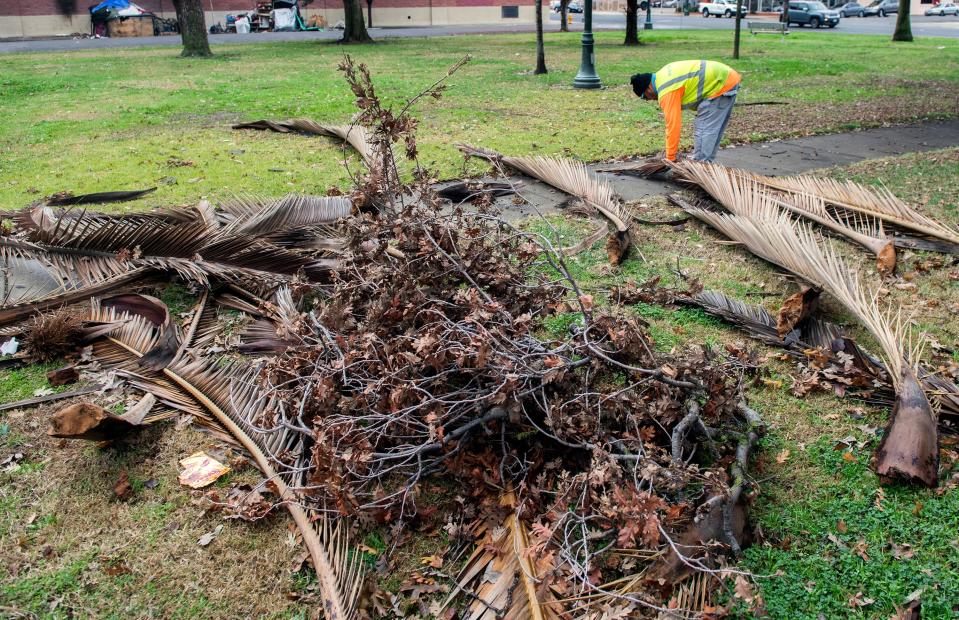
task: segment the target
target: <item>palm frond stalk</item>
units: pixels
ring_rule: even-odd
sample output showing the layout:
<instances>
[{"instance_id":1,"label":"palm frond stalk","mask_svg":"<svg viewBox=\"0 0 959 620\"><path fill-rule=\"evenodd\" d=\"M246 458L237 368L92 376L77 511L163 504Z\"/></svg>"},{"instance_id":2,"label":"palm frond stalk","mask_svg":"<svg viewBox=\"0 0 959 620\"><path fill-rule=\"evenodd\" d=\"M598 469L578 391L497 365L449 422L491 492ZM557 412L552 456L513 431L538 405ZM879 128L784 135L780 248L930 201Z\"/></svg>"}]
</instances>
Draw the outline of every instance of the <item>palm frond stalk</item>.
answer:
<instances>
[{"instance_id":1,"label":"palm frond stalk","mask_svg":"<svg viewBox=\"0 0 959 620\"><path fill-rule=\"evenodd\" d=\"M532 157L509 157L488 149L462 144L458 147L467 155L485 159L495 164L501 163L577 198L596 209L608 220L610 226L615 229L607 240L607 253L612 264L618 264L626 257L632 242L630 230L632 214L616 196L611 185L606 181L591 173L583 162L565 158L536 156Z\"/></svg>"},{"instance_id":2,"label":"palm frond stalk","mask_svg":"<svg viewBox=\"0 0 959 620\"><path fill-rule=\"evenodd\" d=\"M880 309L878 302L879 290L869 290L860 279L859 275L819 236L807 225L795 222L767 201L749 206L749 216L716 213L687 204L684 208L689 214L707 223L730 238L741 243L756 255L793 273L830 294L858 319L880 345L881 357L889 372L897 394L897 401L879 449L876 470L881 476L920 482L930 487L937 486L938 470L938 436L935 417L912 366L918 357L914 348L909 346L911 338L900 314L893 315Z\"/></svg>"}]
</instances>

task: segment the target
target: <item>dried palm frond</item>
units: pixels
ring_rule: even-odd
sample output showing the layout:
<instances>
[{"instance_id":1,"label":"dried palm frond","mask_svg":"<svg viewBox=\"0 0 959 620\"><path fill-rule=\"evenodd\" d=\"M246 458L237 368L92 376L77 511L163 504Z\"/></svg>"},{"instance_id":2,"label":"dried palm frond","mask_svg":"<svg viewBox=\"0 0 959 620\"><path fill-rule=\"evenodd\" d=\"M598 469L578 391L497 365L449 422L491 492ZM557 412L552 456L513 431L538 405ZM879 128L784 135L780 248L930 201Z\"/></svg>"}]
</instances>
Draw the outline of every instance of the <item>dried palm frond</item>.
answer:
<instances>
[{"instance_id":1,"label":"dried palm frond","mask_svg":"<svg viewBox=\"0 0 959 620\"><path fill-rule=\"evenodd\" d=\"M931 487L936 486L938 473L938 438L934 414L916 376L914 365L918 358L918 347L912 346L912 337L900 314L881 310L878 303L879 289L869 290L861 280L858 273L843 261L833 248L807 226L793 221L773 205L761 202L751 206L750 216L721 214L688 205L687 212L741 243L756 255L782 267L829 293L854 315L879 343L880 353L897 393L897 401L884 437L879 447L876 470L882 476L919 481Z\"/></svg>"},{"instance_id":2,"label":"dried palm frond","mask_svg":"<svg viewBox=\"0 0 959 620\"><path fill-rule=\"evenodd\" d=\"M484 524L480 533L483 537L477 544L475 550L457 577L457 587L443 606L448 606L460 591L470 592L470 600L462 616L466 620L491 620L495 619L518 620L547 620L564 618L562 608L547 586L538 576L538 570L529 553L529 536L525 525L517 516L515 496L511 490L501 498L501 504L512 509L501 526L494 528Z\"/></svg>"},{"instance_id":3,"label":"dried palm frond","mask_svg":"<svg viewBox=\"0 0 959 620\"><path fill-rule=\"evenodd\" d=\"M360 125L325 125L315 124L316 129L321 130L322 134L338 138L349 144L360 154L369 169L374 169L377 165L375 150L372 145L372 138L367 128Z\"/></svg>"},{"instance_id":4,"label":"dried palm frond","mask_svg":"<svg viewBox=\"0 0 959 620\"><path fill-rule=\"evenodd\" d=\"M153 371L157 371L167 366L176 356L179 350L179 337L177 325L172 321L166 305L158 299L150 296L139 294L127 294L100 299L100 306L106 308L113 308L120 312L143 317L151 323L157 330L156 341L152 347L142 353L139 362L140 366Z\"/></svg>"},{"instance_id":5,"label":"dried palm frond","mask_svg":"<svg viewBox=\"0 0 959 620\"><path fill-rule=\"evenodd\" d=\"M72 279L93 270L92 278L109 277L142 266L175 271L185 278L205 285L210 275L231 281L248 277L281 280L303 271L310 280L317 281L324 279L337 263L332 260L310 256L271 244L248 234L232 233L214 228L199 220L175 221L160 218L138 219L110 219L103 221L97 217L82 214L76 218L59 222L51 229L24 231L31 242L3 239L0 244L7 248L6 252L27 259L36 259L49 267L52 274L62 279Z\"/></svg>"},{"instance_id":6,"label":"dried palm frond","mask_svg":"<svg viewBox=\"0 0 959 620\"><path fill-rule=\"evenodd\" d=\"M213 358L190 361L180 358L161 370L164 378L181 389L202 406L223 429L247 450L263 474L276 488L278 494L289 510L309 551L320 583L326 616L331 619L346 620L355 616L362 580L362 566L358 556L348 554L348 541L341 527L334 528L324 514L311 518L289 484L299 482L303 469L299 463L289 460L303 453L302 434L286 425L271 426L272 412L277 405L276 398L260 388L257 379L260 370L240 362L221 363ZM141 314L128 314L112 308L102 308L97 299L92 302L93 313L99 320L125 315L129 319L109 341L136 357L140 357L154 346L159 336L151 321Z\"/></svg>"},{"instance_id":7,"label":"dried palm frond","mask_svg":"<svg viewBox=\"0 0 959 620\"><path fill-rule=\"evenodd\" d=\"M256 310L264 313L265 318L259 319L246 328L240 336L241 343L238 349L244 353L280 352L299 342L297 325L302 321L300 310L295 305L289 287L283 286L276 290L272 302L263 301Z\"/></svg>"},{"instance_id":8,"label":"dried palm frond","mask_svg":"<svg viewBox=\"0 0 959 620\"><path fill-rule=\"evenodd\" d=\"M807 176L787 177L772 177L753 175L756 179L770 187L789 192L817 196L829 204L839 209L884 221L899 228L944 241L954 245L959 245L959 229L945 224L920 213L901 200L884 187L872 188L848 180L840 181L827 178Z\"/></svg>"},{"instance_id":9,"label":"dried palm frond","mask_svg":"<svg viewBox=\"0 0 959 620\"><path fill-rule=\"evenodd\" d=\"M67 192L56 194L47 199L45 203L50 206L65 206L83 204L102 203L123 202L137 199L156 190L156 186L147 189L137 190L126 190L102 192L77 195Z\"/></svg>"},{"instance_id":10,"label":"dried palm frond","mask_svg":"<svg viewBox=\"0 0 959 620\"><path fill-rule=\"evenodd\" d=\"M774 191L748 173L720 165L690 160L683 160L670 165L677 176L700 187L732 213L748 216L760 201L809 220L836 234L845 237L867 249L876 256L879 270L884 276L894 270L896 260L895 243L885 235L881 220L861 215L851 220L836 218L830 213L822 197L803 193L786 193Z\"/></svg>"},{"instance_id":11,"label":"dried palm frond","mask_svg":"<svg viewBox=\"0 0 959 620\"><path fill-rule=\"evenodd\" d=\"M331 223L351 215L352 204L349 198L336 196L326 197L291 194L279 199L264 199L250 196L238 197L221 205L221 209L233 217L226 227L229 232L250 234L258 236L275 233L286 230Z\"/></svg>"},{"instance_id":12,"label":"dried palm frond","mask_svg":"<svg viewBox=\"0 0 959 620\"><path fill-rule=\"evenodd\" d=\"M598 172L621 173L634 173L641 177L647 178L670 170L670 166L668 162L660 157L653 157L640 161L619 163L599 168Z\"/></svg>"},{"instance_id":13,"label":"dried palm frond","mask_svg":"<svg viewBox=\"0 0 959 620\"><path fill-rule=\"evenodd\" d=\"M362 584L362 565L358 554L350 554L347 535L340 525L334 528L324 513L320 514L315 522L299 502L297 495L289 486L288 481L298 481L302 470L298 463L288 464L277 472L273 463L282 463L284 454L301 452L302 435L285 425L271 428L259 426L268 419L267 415L275 403L258 385L256 380L259 370L240 363L221 365L214 361L201 359L195 362L178 362L163 371L171 380L188 392L210 412L214 417L251 455L264 476L273 483L293 518L310 553L320 585L324 611L329 619L346 620L355 615Z\"/></svg>"},{"instance_id":14,"label":"dried palm frond","mask_svg":"<svg viewBox=\"0 0 959 620\"><path fill-rule=\"evenodd\" d=\"M76 287L65 285L50 291L45 290L36 295L27 295L18 299L14 302L0 306L0 325L6 325L20 321L33 315L61 307L88 300L92 297L115 291L143 278L151 271L148 267L138 267L114 276L102 279L95 283Z\"/></svg>"},{"instance_id":15,"label":"dried palm frond","mask_svg":"<svg viewBox=\"0 0 959 620\"><path fill-rule=\"evenodd\" d=\"M297 118L283 121L262 120L233 125L233 129L248 129L269 130L281 133L295 132L307 135L320 135L336 137L350 144L361 156L369 168L373 169L376 165L376 157L368 130L360 125L325 125L310 119Z\"/></svg>"},{"instance_id":16,"label":"dried palm frond","mask_svg":"<svg viewBox=\"0 0 959 620\"><path fill-rule=\"evenodd\" d=\"M616 196L610 184L591 173L583 162L564 158L536 156L530 157L508 157L490 150L463 144L458 146L465 154L489 160L494 163L500 162L563 192L575 196L601 213L615 230L615 234L610 236L607 245L607 250L611 262L616 265L625 257L631 244L630 229L631 213Z\"/></svg>"}]
</instances>

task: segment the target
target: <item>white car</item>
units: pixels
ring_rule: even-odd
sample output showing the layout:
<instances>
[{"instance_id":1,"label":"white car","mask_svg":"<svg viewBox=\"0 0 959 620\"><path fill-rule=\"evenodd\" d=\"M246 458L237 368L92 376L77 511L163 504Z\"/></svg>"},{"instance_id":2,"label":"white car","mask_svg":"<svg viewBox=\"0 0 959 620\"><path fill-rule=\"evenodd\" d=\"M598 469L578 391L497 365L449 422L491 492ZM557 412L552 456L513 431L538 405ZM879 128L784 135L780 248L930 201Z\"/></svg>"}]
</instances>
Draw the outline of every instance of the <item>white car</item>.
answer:
<instances>
[{"instance_id":1,"label":"white car","mask_svg":"<svg viewBox=\"0 0 959 620\"><path fill-rule=\"evenodd\" d=\"M701 4L701 12L704 18L711 16L732 18L736 12L737 3L732 0L715 0L705 4ZM740 15L745 17L747 4L744 0L740 8Z\"/></svg>"},{"instance_id":2,"label":"white car","mask_svg":"<svg viewBox=\"0 0 959 620\"><path fill-rule=\"evenodd\" d=\"M945 2L930 8L925 11L925 16L932 16L959 15L959 6L950 2Z\"/></svg>"}]
</instances>

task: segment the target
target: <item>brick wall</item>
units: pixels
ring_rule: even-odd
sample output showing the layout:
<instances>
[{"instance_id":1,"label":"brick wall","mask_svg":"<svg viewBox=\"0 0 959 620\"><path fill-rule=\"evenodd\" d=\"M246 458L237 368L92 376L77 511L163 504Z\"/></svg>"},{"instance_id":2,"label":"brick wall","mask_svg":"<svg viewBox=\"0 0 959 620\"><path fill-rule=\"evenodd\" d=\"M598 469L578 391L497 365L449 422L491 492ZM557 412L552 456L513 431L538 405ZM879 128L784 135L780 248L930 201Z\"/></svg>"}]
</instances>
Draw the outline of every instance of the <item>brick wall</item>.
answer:
<instances>
[{"instance_id":1,"label":"brick wall","mask_svg":"<svg viewBox=\"0 0 959 620\"><path fill-rule=\"evenodd\" d=\"M528 6L534 5L534 0L374 0L373 7L407 8L433 6L438 7L462 7L515 5ZM60 4L55 0L0 0L0 16L35 16L60 15ZM254 0L203 0L204 10L210 12L236 12L252 10L255 4ZM147 10L158 13L173 13L172 0L135 0L135 3ZM329 9L342 9L342 0L316 0L304 9L306 10ZM87 15L90 8L97 5L100 0L77 0L74 4L73 15Z\"/></svg>"},{"instance_id":2,"label":"brick wall","mask_svg":"<svg viewBox=\"0 0 959 620\"><path fill-rule=\"evenodd\" d=\"M60 3L55 0L0 0L0 16L26 16L59 15L61 10ZM251 10L254 5L254 0L201 0L205 11L238 11ZM147 10L154 12L174 12L172 0L134 0L135 3ZM76 0L73 4L74 8L72 13L76 15L87 15L91 7L96 6L100 0Z\"/></svg>"},{"instance_id":3,"label":"brick wall","mask_svg":"<svg viewBox=\"0 0 959 620\"><path fill-rule=\"evenodd\" d=\"M534 0L373 0L373 21L376 26L422 26L456 24L480 24L500 22L519 23L532 23L534 19ZM71 15L61 14L61 3L56 0L0 0L0 39L14 39L30 37L68 36L74 33L88 33L91 27L89 10L101 0L75 0ZM224 23L227 14L253 10L256 0L202 0L207 24ZM314 15L322 17L329 25L343 19L343 0L316 0L302 9L305 20ZM140 6L163 17L174 17L173 0L133 0ZM519 15L515 18L502 17L501 6L519 6ZM543 0L544 10L548 11L548 0ZM360 2L366 15L366 0Z\"/></svg>"}]
</instances>

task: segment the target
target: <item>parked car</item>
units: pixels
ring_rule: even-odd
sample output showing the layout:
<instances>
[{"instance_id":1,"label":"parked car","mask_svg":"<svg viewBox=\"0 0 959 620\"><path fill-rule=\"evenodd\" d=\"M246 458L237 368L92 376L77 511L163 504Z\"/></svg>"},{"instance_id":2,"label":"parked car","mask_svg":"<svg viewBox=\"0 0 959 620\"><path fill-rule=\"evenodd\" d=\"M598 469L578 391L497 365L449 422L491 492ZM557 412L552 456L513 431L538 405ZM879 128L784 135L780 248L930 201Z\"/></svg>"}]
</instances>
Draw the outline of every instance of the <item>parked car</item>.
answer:
<instances>
[{"instance_id":1,"label":"parked car","mask_svg":"<svg viewBox=\"0 0 959 620\"><path fill-rule=\"evenodd\" d=\"M843 17L863 17L863 6L854 1L853 2L849 2L841 6L838 10L842 18Z\"/></svg>"},{"instance_id":2,"label":"parked car","mask_svg":"<svg viewBox=\"0 0 959 620\"><path fill-rule=\"evenodd\" d=\"M736 11L737 3L732 0L714 0L706 4L701 5L701 12L704 18L708 18L711 15L717 17L725 17L730 18L734 16ZM746 3L744 2L739 9L742 16L746 16Z\"/></svg>"},{"instance_id":3,"label":"parked car","mask_svg":"<svg viewBox=\"0 0 959 620\"><path fill-rule=\"evenodd\" d=\"M959 6L950 2L945 2L930 8L925 11L925 16L932 16L959 15Z\"/></svg>"},{"instance_id":4,"label":"parked car","mask_svg":"<svg viewBox=\"0 0 959 620\"><path fill-rule=\"evenodd\" d=\"M839 11L827 8L822 2L814 1L790 1L788 5L788 20L789 24L796 24L801 27L808 24L810 27L818 28L824 25L833 28L840 23L840 15Z\"/></svg>"},{"instance_id":5,"label":"parked car","mask_svg":"<svg viewBox=\"0 0 959 620\"><path fill-rule=\"evenodd\" d=\"M884 17L889 14L898 13L899 4L898 0L877 0L864 8L862 16L875 16Z\"/></svg>"},{"instance_id":6,"label":"parked car","mask_svg":"<svg viewBox=\"0 0 959 620\"><path fill-rule=\"evenodd\" d=\"M582 13L583 11L582 5L576 0L571 0L567 6L567 11L570 13ZM556 12L560 12L561 8L560 0L552 0L550 4L550 10Z\"/></svg>"}]
</instances>

